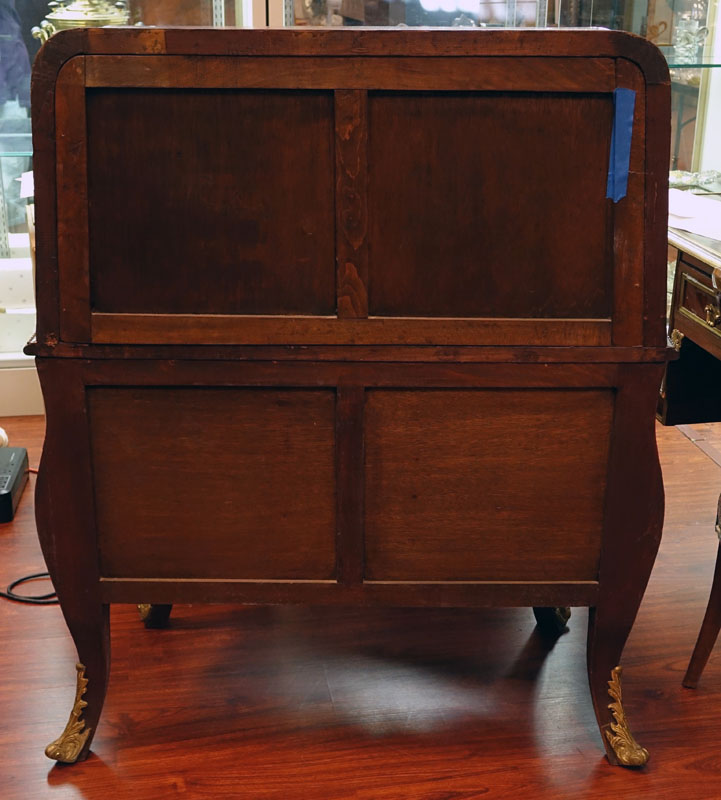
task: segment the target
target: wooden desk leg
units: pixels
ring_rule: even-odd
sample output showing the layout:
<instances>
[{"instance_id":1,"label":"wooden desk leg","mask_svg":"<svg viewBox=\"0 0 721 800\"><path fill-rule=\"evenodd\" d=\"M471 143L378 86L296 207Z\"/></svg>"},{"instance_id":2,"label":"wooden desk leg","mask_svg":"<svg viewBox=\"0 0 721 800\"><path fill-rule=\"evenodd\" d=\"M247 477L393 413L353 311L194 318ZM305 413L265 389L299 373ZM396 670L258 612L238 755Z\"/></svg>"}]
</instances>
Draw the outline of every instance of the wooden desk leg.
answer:
<instances>
[{"instance_id":1,"label":"wooden desk leg","mask_svg":"<svg viewBox=\"0 0 721 800\"><path fill-rule=\"evenodd\" d=\"M655 559L661 537L663 518L663 487L654 430L653 412L662 371L653 368L645 374L631 373L622 366L616 403L609 464L604 521L603 544L599 568L599 592L596 607L589 609L587 661L589 682L596 716L610 764L632 767L644 766L649 756L648 751L637 743L630 731L621 695L621 655L641 602Z\"/></svg>"},{"instance_id":2,"label":"wooden desk leg","mask_svg":"<svg viewBox=\"0 0 721 800\"><path fill-rule=\"evenodd\" d=\"M629 767L641 767L647 763L649 756L648 751L637 743L630 730L623 705L621 682L622 669L618 664L630 627L620 640L612 623L603 620L603 612L599 615L597 608L590 608L589 616L588 650L587 654L589 681L596 715L609 762L614 765Z\"/></svg>"},{"instance_id":3,"label":"wooden desk leg","mask_svg":"<svg viewBox=\"0 0 721 800\"><path fill-rule=\"evenodd\" d=\"M138 608L141 620L143 622L146 629L162 629L168 627L170 615L172 610L172 604L139 604Z\"/></svg>"},{"instance_id":4,"label":"wooden desk leg","mask_svg":"<svg viewBox=\"0 0 721 800\"><path fill-rule=\"evenodd\" d=\"M101 602L88 437L85 406L85 393L78 364L50 364L38 358L38 368L43 388L47 417L46 437L36 485L36 521L41 546L60 604L61 609L78 653L75 700L65 730L45 750L47 757L64 763L82 761L87 757L102 709L108 683L110 659L109 606Z\"/></svg>"},{"instance_id":5,"label":"wooden desk leg","mask_svg":"<svg viewBox=\"0 0 721 800\"><path fill-rule=\"evenodd\" d=\"M557 637L569 630L567 623L571 616L571 609L567 607L534 607L533 610L539 632L546 636Z\"/></svg>"},{"instance_id":6,"label":"wooden desk leg","mask_svg":"<svg viewBox=\"0 0 721 800\"><path fill-rule=\"evenodd\" d=\"M696 688L699 680L714 646L721 628L721 542L720 542L717 556L714 576L709 601L699 635L685 676L682 683L686 688ZM717 520L717 531L720 525ZM721 497L719 503L721 511Z\"/></svg>"},{"instance_id":7,"label":"wooden desk leg","mask_svg":"<svg viewBox=\"0 0 721 800\"><path fill-rule=\"evenodd\" d=\"M78 652L76 694L67 725L60 736L46 747L45 756L62 763L74 763L87 758L104 702L109 674L109 642L108 605L93 610L89 616L86 612L82 621L63 611Z\"/></svg>"},{"instance_id":8,"label":"wooden desk leg","mask_svg":"<svg viewBox=\"0 0 721 800\"><path fill-rule=\"evenodd\" d=\"M109 606L97 602L93 603L84 593L82 586L73 586L65 558L44 552L65 620L76 647L78 656L75 698L68 722L62 734L44 749L48 758L64 763L71 763L84 760L87 756L103 705L108 682L110 661ZM39 476L36 492L36 513L38 529L41 541L51 539L53 534L48 525L51 509L44 481Z\"/></svg>"}]
</instances>

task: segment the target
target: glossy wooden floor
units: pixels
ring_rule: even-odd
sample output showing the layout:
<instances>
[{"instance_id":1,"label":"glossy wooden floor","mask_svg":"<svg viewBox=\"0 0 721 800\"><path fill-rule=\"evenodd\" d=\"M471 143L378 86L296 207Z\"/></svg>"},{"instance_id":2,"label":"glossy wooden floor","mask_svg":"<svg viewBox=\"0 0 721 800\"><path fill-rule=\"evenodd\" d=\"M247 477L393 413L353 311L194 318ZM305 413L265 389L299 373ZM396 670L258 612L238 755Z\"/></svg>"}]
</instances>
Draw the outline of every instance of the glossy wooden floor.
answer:
<instances>
[{"instance_id":1,"label":"glossy wooden floor","mask_svg":"<svg viewBox=\"0 0 721 800\"><path fill-rule=\"evenodd\" d=\"M668 499L664 539L648 591L625 652L625 704L636 738L652 752L649 766L638 773L607 765L592 712L585 671L586 611L574 610L570 631L549 647L535 633L532 612L524 609L371 611L304 608L176 607L169 631L145 631L132 607L113 608L113 670L105 710L89 761L70 767L55 766L43 756L43 747L63 729L73 700L75 654L58 608L25 606L0 600L0 799L81 798L152 800L171 797L294 800L434 800L584 798L716 800L721 797L721 642L694 693L680 685L706 607L717 543L713 527L721 470L712 458L721 453L721 425L657 429ZM15 522L0 526L0 584L43 567L35 536L31 490L26 490ZM28 446L32 465L39 461L43 421L37 417L0 420L14 444Z\"/></svg>"}]
</instances>

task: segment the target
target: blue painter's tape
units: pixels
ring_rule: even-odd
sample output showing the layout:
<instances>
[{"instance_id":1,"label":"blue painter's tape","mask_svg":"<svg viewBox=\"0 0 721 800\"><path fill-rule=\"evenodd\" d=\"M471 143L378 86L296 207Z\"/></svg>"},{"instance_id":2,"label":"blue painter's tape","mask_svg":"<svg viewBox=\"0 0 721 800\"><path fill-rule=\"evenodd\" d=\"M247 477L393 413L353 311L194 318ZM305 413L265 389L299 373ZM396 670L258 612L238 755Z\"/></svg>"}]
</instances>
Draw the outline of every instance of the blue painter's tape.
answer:
<instances>
[{"instance_id":1,"label":"blue painter's tape","mask_svg":"<svg viewBox=\"0 0 721 800\"><path fill-rule=\"evenodd\" d=\"M612 131L606 197L612 199L616 203L626 195L627 190L631 143L633 128L633 120L636 92L630 89L618 88L614 90L614 115Z\"/></svg>"}]
</instances>

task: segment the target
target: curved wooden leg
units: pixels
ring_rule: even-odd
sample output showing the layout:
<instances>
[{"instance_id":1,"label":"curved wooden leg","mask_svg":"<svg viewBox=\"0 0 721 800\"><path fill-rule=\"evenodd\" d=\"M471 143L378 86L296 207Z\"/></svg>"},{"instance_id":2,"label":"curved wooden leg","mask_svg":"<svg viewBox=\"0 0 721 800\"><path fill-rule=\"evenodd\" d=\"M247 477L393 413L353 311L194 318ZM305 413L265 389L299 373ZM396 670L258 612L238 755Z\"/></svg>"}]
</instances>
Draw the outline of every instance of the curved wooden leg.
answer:
<instances>
[{"instance_id":1,"label":"curved wooden leg","mask_svg":"<svg viewBox=\"0 0 721 800\"><path fill-rule=\"evenodd\" d=\"M168 627L170 615L173 607L172 604L139 604L138 608L141 619L147 629L162 629Z\"/></svg>"},{"instance_id":2,"label":"curved wooden leg","mask_svg":"<svg viewBox=\"0 0 721 800\"><path fill-rule=\"evenodd\" d=\"M80 626L66 614L66 619L78 651L76 695L67 725L61 735L46 747L45 754L48 758L64 763L74 763L87 758L104 702L109 676L109 637L108 606L102 606L91 614L87 614ZM91 616L95 619L89 625Z\"/></svg>"},{"instance_id":3,"label":"curved wooden leg","mask_svg":"<svg viewBox=\"0 0 721 800\"><path fill-rule=\"evenodd\" d=\"M69 720L62 734L45 749L49 758L65 763L80 761L87 757L102 709L108 683L110 654L109 607L102 602L95 527L85 393L81 363L62 359L51 360L37 359L47 413L47 430L35 493L38 536L60 605L78 654L76 693Z\"/></svg>"},{"instance_id":4,"label":"curved wooden leg","mask_svg":"<svg viewBox=\"0 0 721 800\"><path fill-rule=\"evenodd\" d=\"M595 713L610 764L632 767L644 766L650 755L636 742L630 731L621 693L621 655L641 602L660 542L663 520L663 487L655 440L654 411L661 375L659 369L621 366L618 386L611 443L602 543L598 577L599 585L596 606L589 610L587 662L589 682Z\"/></svg>"},{"instance_id":5,"label":"curved wooden leg","mask_svg":"<svg viewBox=\"0 0 721 800\"><path fill-rule=\"evenodd\" d=\"M543 635L557 637L568 631L568 621L571 615L571 609L567 607L534 607L533 612L539 630Z\"/></svg>"},{"instance_id":6,"label":"curved wooden leg","mask_svg":"<svg viewBox=\"0 0 721 800\"><path fill-rule=\"evenodd\" d=\"M696 645L693 651L687 671L682 683L686 688L696 688L699 680L714 646L721 628L721 544L720 542L717 556L714 576L709 600Z\"/></svg>"},{"instance_id":7,"label":"curved wooden leg","mask_svg":"<svg viewBox=\"0 0 721 800\"><path fill-rule=\"evenodd\" d=\"M596 716L609 762L614 765L630 767L639 767L645 765L649 757L648 751L639 745L631 733L623 704L621 681L622 669L618 664L630 627L623 636L613 624L613 620L603 620L603 611L600 615L597 609L592 608L589 612L588 667L589 682Z\"/></svg>"}]
</instances>

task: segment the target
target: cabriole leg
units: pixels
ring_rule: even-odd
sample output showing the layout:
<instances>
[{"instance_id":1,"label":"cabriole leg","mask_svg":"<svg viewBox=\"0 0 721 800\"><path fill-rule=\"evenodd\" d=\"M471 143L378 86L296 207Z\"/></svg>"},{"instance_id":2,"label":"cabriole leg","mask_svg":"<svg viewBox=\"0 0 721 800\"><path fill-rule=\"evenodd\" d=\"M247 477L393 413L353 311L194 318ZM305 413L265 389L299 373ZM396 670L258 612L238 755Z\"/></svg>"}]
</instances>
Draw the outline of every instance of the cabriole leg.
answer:
<instances>
[{"instance_id":1,"label":"cabriole leg","mask_svg":"<svg viewBox=\"0 0 721 800\"><path fill-rule=\"evenodd\" d=\"M37 363L45 400L47 419L46 435L35 492L37 530L44 557L58 597L61 609L77 651L78 658L75 698L65 730L44 751L49 758L65 763L74 763L87 757L103 706L109 675L110 646L108 605L102 602L94 512L85 388L82 362L74 359L40 359Z\"/></svg>"},{"instance_id":2,"label":"cabriole leg","mask_svg":"<svg viewBox=\"0 0 721 800\"><path fill-rule=\"evenodd\" d=\"M168 627L170 615L173 607L172 604L138 604L138 610L142 621L146 629L162 629Z\"/></svg>"},{"instance_id":3,"label":"cabriole leg","mask_svg":"<svg viewBox=\"0 0 721 800\"><path fill-rule=\"evenodd\" d=\"M93 614L94 624L90 625L84 624L81 629L67 621L77 647L80 661L76 666L76 695L67 725L61 735L45 748L45 753L48 758L64 763L73 763L83 760L87 757L103 706L109 677L109 639L108 606L103 606Z\"/></svg>"},{"instance_id":4,"label":"cabriole leg","mask_svg":"<svg viewBox=\"0 0 721 800\"><path fill-rule=\"evenodd\" d=\"M649 757L648 751L637 743L630 730L623 703L621 681L622 669L618 664L628 631L619 638L612 625L604 624L603 614L592 608L589 612L588 668L589 682L596 716L609 762L614 765L629 767L639 767L645 765Z\"/></svg>"},{"instance_id":5,"label":"cabriole leg","mask_svg":"<svg viewBox=\"0 0 721 800\"><path fill-rule=\"evenodd\" d=\"M544 635L557 637L569 630L567 623L571 616L571 609L567 607L534 607L533 611L539 631Z\"/></svg>"},{"instance_id":6,"label":"cabriole leg","mask_svg":"<svg viewBox=\"0 0 721 800\"><path fill-rule=\"evenodd\" d=\"M660 543L663 519L663 487L656 445L654 411L662 371L656 365L622 365L619 370L604 514L603 542L599 566L599 593L595 607L590 608L587 653L588 676L595 713L610 764L632 767L644 766L649 757L648 751L637 743L630 731L623 702L620 665L622 652L638 612Z\"/></svg>"},{"instance_id":7,"label":"cabriole leg","mask_svg":"<svg viewBox=\"0 0 721 800\"><path fill-rule=\"evenodd\" d=\"M714 646L721 628L721 542L717 555L714 577L708 604L700 631L687 671L683 680L683 686L695 689ZM717 531L720 525L717 521Z\"/></svg>"}]
</instances>

